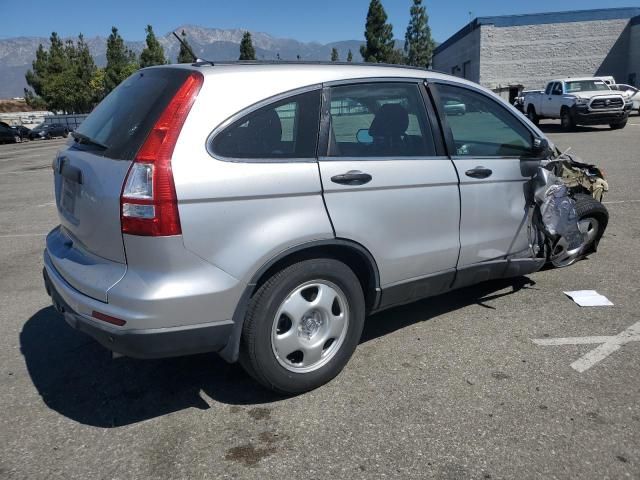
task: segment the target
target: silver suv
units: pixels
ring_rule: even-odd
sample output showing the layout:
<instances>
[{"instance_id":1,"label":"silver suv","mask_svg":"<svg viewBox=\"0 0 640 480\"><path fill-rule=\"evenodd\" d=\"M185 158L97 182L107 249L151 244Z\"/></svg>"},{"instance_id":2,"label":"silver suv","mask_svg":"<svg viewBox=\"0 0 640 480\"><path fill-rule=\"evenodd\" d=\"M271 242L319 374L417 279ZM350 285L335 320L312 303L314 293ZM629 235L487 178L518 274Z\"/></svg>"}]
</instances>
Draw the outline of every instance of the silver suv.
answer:
<instances>
[{"instance_id":1,"label":"silver suv","mask_svg":"<svg viewBox=\"0 0 640 480\"><path fill-rule=\"evenodd\" d=\"M113 352L134 357L151 358L215 351L230 363L238 360L257 381L280 393L300 393L326 383L342 370L359 342L366 314L491 279L525 274L539 270L548 259L536 238L525 187L543 159L549 155L549 143L531 122L492 93L466 80L417 69L370 65L274 64L200 64L144 68L122 83L86 119L54 161L55 195L61 225L48 234L44 256L46 290L71 326L90 335ZM595 228L584 241L596 242L605 226L596 222Z\"/></svg>"}]
</instances>

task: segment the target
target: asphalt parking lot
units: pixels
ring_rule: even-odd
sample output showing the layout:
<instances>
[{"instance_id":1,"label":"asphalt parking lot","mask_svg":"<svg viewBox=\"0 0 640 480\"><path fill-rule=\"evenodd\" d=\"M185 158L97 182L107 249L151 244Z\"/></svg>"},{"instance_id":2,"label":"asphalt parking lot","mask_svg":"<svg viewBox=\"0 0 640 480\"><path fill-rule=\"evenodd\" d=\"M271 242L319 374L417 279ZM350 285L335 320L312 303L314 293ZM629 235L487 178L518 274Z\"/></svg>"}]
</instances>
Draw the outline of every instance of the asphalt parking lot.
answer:
<instances>
[{"instance_id":1,"label":"asphalt parking lot","mask_svg":"<svg viewBox=\"0 0 640 480\"><path fill-rule=\"evenodd\" d=\"M113 359L99 344L69 328L51 306L41 279L44 236L57 222L51 183L51 159L66 140L0 146L0 475L1 479L144 478L330 478L547 479L554 478L599 479L640 478L640 338L640 331L616 351L615 339L610 354L581 373L570 366L608 339L575 340L566 345L539 345L532 340L571 337L614 337L640 321L640 170L640 117L634 116L625 130L586 128L563 134L555 124L542 125L554 143L604 167L612 190L605 198L612 218L598 253L570 268L544 271L514 280L487 283L369 317L361 344L343 373L327 386L299 397L281 399L259 388L240 368L209 355L153 361ZM608 297L616 306L604 308L580 308L561 292L593 288Z\"/></svg>"}]
</instances>

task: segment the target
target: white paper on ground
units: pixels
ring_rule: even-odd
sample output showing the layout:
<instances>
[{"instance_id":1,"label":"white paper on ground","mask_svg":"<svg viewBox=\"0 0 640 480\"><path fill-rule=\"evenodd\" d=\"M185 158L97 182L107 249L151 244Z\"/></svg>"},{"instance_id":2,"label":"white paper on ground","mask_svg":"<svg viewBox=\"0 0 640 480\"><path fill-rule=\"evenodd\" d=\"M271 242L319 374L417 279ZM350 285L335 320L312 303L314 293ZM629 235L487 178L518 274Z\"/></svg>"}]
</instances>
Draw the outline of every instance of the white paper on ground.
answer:
<instances>
[{"instance_id":1,"label":"white paper on ground","mask_svg":"<svg viewBox=\"0 0 640 480\"><path fill-rule=\"evenodd\" d=\"M604 296L599 294L593 290L582 290L580 291L575 291L563 292L568 296L577 304L582 307L599 306L611 306L615 305Z\"/></svg>"}]
</instances>

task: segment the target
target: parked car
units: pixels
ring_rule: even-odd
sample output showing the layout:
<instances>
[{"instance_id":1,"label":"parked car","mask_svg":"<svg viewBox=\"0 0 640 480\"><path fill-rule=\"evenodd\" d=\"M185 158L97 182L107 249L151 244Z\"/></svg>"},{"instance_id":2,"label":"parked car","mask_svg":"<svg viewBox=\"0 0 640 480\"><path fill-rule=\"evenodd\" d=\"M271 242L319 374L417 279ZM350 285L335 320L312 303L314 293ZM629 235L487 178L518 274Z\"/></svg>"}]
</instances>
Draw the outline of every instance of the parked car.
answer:
<instances>
[{"instance_id":1,"label":"parked car","mask_svg":"<svg viewBox=\"0 0 640 480\"><path fill-rule=\"evenodd\" d=\"M532 181L555 154L553 146L530 121L490 91L460 78L408 67L320 64L221 64L197 63L146 68L128 78L94 109L53 161L55 196L60 223L46 238L44 282L53 303L69 324L119 354L146 359L214 351L230 362L238 360L257 381L275 391L289 394L307 391L328 382L343 369L359 342L366 315L490 279L524 275L539 270L546 262L566 267L596 247L609 219L603 205L587 194L575 198L579 243L567 248L563 235L549 233L532 212ZM448 105L465 105L466 115L447 116Z\"/></svg>"},{"instance_id":2,"label":"parked car","mask_svg":"<svg viewBox=\"0 0 640 480\"><path fill-rule=\"evenodd\" d=\"M12 126L11 128L16 132L20 139L20 141L22 141L26 139L29 139L29 135L31 131L30 129L22 125L17 125L19 126Z\"/></svg>"},{"instance_id":3,"label":"parked car","mask_svg":"<svg viewBox=\"0 0 640 480\"><path fill-rule=\"evenodd\" d=\"M623 84L616 84L611 86L612 90L617 90L622 92L627 97L627 101L632 101L633 106L631 108L639 114L640 114L640 90L634 86Z\"/></svg>"},{"instance_id":4,"label":"parked car","mask_svg":"<svg viewBox=\"0 0 640 480\"><path fill-rule=\"evenodd\" d=\"M526 94L536 92L543 92L543 90L523 90L520 94L520 95L515 98L513 105L516 109L523 113L525 113L524 101L525 97Z\"/></svg>"},{"instance_id":5,"label":"parked car","mask_svg":"<svg viewBox=\"0 0 640 480\"><path fill-rule=\"evenodd\" d=\"M20 136L7 124L3 122L0 122L0 143L4 144L5 143L17 143L21 141Z\"/></svg>"},{"instance_id":6,"label":"parked car","mask_svg":"<svg viewBox=\"0 0 640 480\"><path fill-rule=\"evenodd\" d=\"M616 91L612 91L606 83L600 78L566 78L549 82L544 92L525 94L525 110L530 119L536 124L543 118L560 119L562 127L568 131L579 125L608 125L613 129L620 129L626 126L629 113L632 107L632 102L626 100L625 96Z\"/></svg>"},{"instance_id":7,"label":"parked car","mask_svg":"<svg viewBox=\"0 0 640 480\"><path fill-rule=\"evenodd\" d=\"M50 139L54 137L67 137L69 133L69 129L65 126L60 124L54 124L42 123L30 131L29 136L30 140L43 139Z\"/></svg>"},{"instance_id":8,"label":"parked car","mask_svg":"<svg viewBox=\"0 0 640 480\"><path fill-rule=\"evenodd\" d=\"M616 81L614 77L612 76L601 76L597 77L593 77L600 80L601 80L607 85L610 87L616 84Z\"/></svg>"}]
</instances>

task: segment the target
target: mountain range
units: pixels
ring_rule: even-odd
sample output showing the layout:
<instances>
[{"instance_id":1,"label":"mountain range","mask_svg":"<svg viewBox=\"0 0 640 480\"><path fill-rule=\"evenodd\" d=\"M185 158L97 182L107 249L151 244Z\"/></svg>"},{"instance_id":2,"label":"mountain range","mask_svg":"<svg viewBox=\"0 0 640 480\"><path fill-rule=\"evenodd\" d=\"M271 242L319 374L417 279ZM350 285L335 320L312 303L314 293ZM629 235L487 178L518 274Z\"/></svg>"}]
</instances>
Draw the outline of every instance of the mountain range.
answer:
<instances>
[{"instance_id":1,"label":"mountain range","mask_svg":"<svg viewBox=\"0 0 640 480\"><path fill-rule=\"evenodd\" d=\"M362 61L359 51L362 41L348 40L322 44L315 42L300 42L294 39L276 38L264 32L251 32L257 60L276 60L278 57L283 60L310 60L330 60L332 47L338 50L340 60L345 60L350 49L353 54L353 61L358 62ZM17 37L0 39L0 98L23 96L23 89L27 86L24 77L26 71L30 68L39 44L49 47L48 37ZM237 60L239 53L239 45L245 30L208 28L194 25L184 25L174 29L178 33L184 30L195 54L201 58L214 61ZM106 62L106 37L97 36L85 39L98 66L104 66ZM179 49L179 43L170 32L158 38L171 62L175 62ZM143 41L126 41L127 46L139 54L146 45Z\"/></svg>"}]
</instances>

